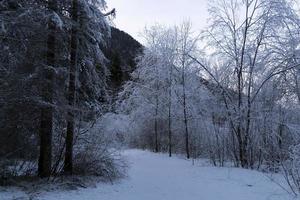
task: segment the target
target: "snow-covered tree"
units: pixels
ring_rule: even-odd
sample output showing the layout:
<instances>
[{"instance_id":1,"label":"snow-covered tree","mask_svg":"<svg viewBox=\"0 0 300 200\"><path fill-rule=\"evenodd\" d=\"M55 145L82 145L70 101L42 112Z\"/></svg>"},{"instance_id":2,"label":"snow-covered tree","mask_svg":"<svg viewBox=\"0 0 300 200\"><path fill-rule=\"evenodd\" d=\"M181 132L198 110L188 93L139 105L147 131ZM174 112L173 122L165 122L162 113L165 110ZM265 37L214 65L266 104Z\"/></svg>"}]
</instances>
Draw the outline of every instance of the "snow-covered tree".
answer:
<instances>
[{"instance_id":1,"label":"snow-covered tree","mask_svg":"<svg viewBox=\"0 0 300 200\"><path fill-rule=\"evenodd\" d=\"M1 14L0 45L1 54L0 59L1 73L0 78L1 134L2 138L13 138L9 142L5 140L1 149L1 156L11 155L28 159L35 159L39 154L39 174L42 178L58 171L57 163L64 159L63 153L67 148L66 160L72 160L73 144L78 145L73 140L72 134L76 139L78 133L99 115L106 111L108 99L106 82L108 74L107 61L101 49L110 36L110 29L108 16L115 11L105 13L106 6L105 1L100 0L88 1L73 1L69 0L57 1L23 1L5 0L0 3ZM66 140L69 145L65 145L65 129L69 133Z\"/></svg>"},{"instance_id":2,"label":"snow-covered tree","mask_svg":"<svg viewBox=\"0 0 300 200\"><path fill-rule=\"evenodd\" d=\"M254 164L250 161L252 145L255 133L253 129L253 120L256 116L258 110L256 110L259 97L264 89L273 78L277 77L282 73L296 66L287 66L286 63L290 59L290 55L284 56L278 51L284 42L288 43L286 35L282 35L288 28L285 23L290 23L290 19L295 18L295 14L292 6L288 1L268 0L253 0L241 1L237 0L231 1L211 1L209 10L211 15L211 25L205 36L208 45L218 60L222 60L222 64L218 69L224 73L224 77L218 77L218 83L234 91L230 93L226 92L224 98L227 108L228 113L227 117L230 122L235 145L237 148L237 157L239 162L242 167L250 167Z\"/></svg>"}]
</instances>

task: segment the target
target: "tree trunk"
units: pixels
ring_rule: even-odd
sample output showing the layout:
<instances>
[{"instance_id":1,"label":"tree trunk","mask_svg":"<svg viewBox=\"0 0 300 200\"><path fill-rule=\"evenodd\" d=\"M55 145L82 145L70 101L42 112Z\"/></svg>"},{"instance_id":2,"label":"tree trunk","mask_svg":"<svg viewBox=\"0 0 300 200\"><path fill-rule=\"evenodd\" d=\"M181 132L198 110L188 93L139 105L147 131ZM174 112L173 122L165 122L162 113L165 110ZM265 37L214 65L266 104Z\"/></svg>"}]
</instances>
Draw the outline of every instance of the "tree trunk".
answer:
<instances>
[{"instance_id":1,"label":"tree trunk","mask_svg":"<svg viewBox=\"0 0 300 200\"><path fill-rule=\"evenodd\" d=\"M242 48L240 66L238 67L237 65L238 87L238 115L239 115L237 131L239 144L239 151L241 166L244 168L248 168L247 149L248 137L246 132L245 134L245 129L243 126L243 119L244 121L242 105L243 107L243 95L244 81L243 77L244 63L245 57L246 45L248 34L249 24L249 20L250 20L248 16L249 14L249 3L250 2L246 1L246 17L244 35Z\"/></svg>"},{"instance_id":2,"label":"tree trunk","mask_svg":"<svg viewBox=\"0 0 300 200\"><path fill-rule=\"evenodd\" d=\"M172 137L171 122L171 105L169 105L169 115L168 130L168 136L169 142L168 140L169 153L169 157L172 157Z\"/></svg>"},{"instance_id":3,"label":"tree trunk","mask_svg":"<svg viewBox=\"0 0 300 200\"><path fill-rule=\"evenodd\" d=\"M69 78L68 99L69 107L67 123L66 149L65 156L64 168L64 172L67 174L72 174L73 172L73 146L74 130L75 126L74 117L74 112L71 110L73 109L75 104L76 82L77 59L78 40L77 36L78 30L77 31L78 13L78 0L73 0L71 16L73 22L71 34L71 50L70 61Z\"/></svg>"},{"instance_id":4,"label":"tree trunk","mask_svg":"<svg viewBox=\"0 0 300 200\"><path fill-rule=\"evenodd\" d=\"M157 122L158 114L158 95L156 95L156 101L155 116L155 151L156 153L159 152L158 139L158 120Z\"/></svg>"},{"instance_id":5,"label":"tree trunk","mask_svg":"<svg viewBox=\"0 0 300 200\"><path fill-rule=\"evenodd\" d=\"M185 132L185 142L186 154L188 160L190 157L189 142L189 138L188 123L187 116L186 101L185 80L185 66L183 66L182 77L183 84L182 82L183 88L183 106L184 116Z\"/></svg>"},{"instance_id":6,"label":"tree trunk","mask_svg":"<svg viewBox=\"0 0 300 200\"><path fill-rule=\"evenodd\" d=\"M44 84L43 93L44 101L49 105L44 105L41 110L40 129L40 150L38 166L38 175L43 178L51 176L52 158L52 142L53 120L53 109L51 104L53 103L54 77L54 71L50 68L55 66L55 48L56 38L55 34L56 30L56 25L49 20L48 25L49 32L47 42L47 56L46 54L47 62L46 60L47 68L43 70L43 75L45 79ZM52 0L48 2L49 11L50 10L56 13L57 9L57 0Z\"/></svg>"},{"instance_id":7,"label":"tree trunk","mask_svg":"<svg viewBox=\"0 0 300 200\"><path fill-rule=\"evenodd\" d=\"M169 153L169 157L172 157L172 129L171 131L172 125L172 121L171 117L172 111L171 113L172 101L172 80L173 72L173 68L174 67L170 66L170 74L169 79L170 77L169 84L169 100L168 117L168 138L169 142L168 140Z\"/></svg>"}]
</instances>

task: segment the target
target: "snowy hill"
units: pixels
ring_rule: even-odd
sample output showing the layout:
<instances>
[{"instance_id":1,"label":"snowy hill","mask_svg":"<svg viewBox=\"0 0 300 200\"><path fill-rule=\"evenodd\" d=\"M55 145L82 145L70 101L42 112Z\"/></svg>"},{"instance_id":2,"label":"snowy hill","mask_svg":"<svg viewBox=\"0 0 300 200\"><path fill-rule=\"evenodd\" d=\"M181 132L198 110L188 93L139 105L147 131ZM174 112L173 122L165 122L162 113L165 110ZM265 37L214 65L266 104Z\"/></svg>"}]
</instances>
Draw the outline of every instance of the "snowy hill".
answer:
<instances>
[{"instance_id":1,"label":"snowy hill","mask_svg":"<svg viewBox=\"0 0 300 200\"><path fill-rule=\"evenodd\" d=\"M197 162L194 166L192 161L188 161L181 158L169 158L164 154L158 154L137 150L128 150L124 152L130 164L128 177L118 183L110 184L99 184L96 188L81 189L76 191L43 193L37 196L37 199L44 200L125 200L287 200L294 199L275 183L271 182L269 178L263 173L241 169L229 168L218 168L206 166ZM22 196L22 193L0 193L0 199L9 200Z\"/></svg>"}]
</instances>

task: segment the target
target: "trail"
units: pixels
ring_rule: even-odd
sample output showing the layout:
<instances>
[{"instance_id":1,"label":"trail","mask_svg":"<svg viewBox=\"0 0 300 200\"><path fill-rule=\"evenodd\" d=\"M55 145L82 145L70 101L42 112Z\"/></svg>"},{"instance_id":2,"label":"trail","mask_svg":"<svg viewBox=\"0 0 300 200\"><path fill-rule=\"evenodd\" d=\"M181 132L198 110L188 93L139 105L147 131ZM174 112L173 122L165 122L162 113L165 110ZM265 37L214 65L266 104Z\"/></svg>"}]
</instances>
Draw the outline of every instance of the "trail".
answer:
<instances>
[{"instance_id":1,"label":"trail","mask_svg":"<svg viewBox=\"0 0 300 200\"><path fill-rule=\"evenodd\" d=\"M130 164L128 177L115 184L106 184L102 183L93 188L81 189L75 191L57 192L52 192L44 193L38 198L41 200L284 200L292 198L276 184L270 181L264 174L254 171L241 169L229 168L203 167L191 164L193 162L180 158L170 158L166 155L162 154L158 154L137 150L128 150L123 153L127 158Z\"/></svg>"}]
</instances>

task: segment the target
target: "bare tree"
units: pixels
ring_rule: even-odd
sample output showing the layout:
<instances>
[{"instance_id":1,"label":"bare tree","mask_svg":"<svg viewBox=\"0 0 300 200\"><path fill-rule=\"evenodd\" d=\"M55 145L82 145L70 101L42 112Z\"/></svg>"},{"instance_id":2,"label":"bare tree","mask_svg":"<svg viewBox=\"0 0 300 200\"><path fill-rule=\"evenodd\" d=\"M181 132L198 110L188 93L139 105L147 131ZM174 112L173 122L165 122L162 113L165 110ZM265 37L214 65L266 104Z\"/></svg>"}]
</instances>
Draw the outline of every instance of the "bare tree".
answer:
<instances>
[{"instance_id":1,"label":"bare tree","mask_svg":"<svg viewBox=\"0 0 300 200\"><path fill-rule=\"evenodd\" d=\"M283 1L271 0L266 1L256 0L238 1L240 0L230 1L213 1L210 6L210 11L212 18L212 24L207 34L210 42L210 46L224 63L222 70L226 70L232 73L221 82L226 80L226 88L231 88L235 91L233 95L227 92L225 96L229 115L228 115L232 128L232 132L237 143L239 158L239 162L242 167L252 167L252 163L249 163L250 149L249 145L252 141L253 130L251 130L254 110L253 107L262 89L268 81L282 72L286 58L277 55L276 47L279 44L274 41L280 37L279 31L274 31L280 22L284 27L284 21L287 15L291 15L292 9L287 2Z\"/></svg>"},{"instance_id":2,"label":"bare tree","mask_svg":"<svg viewBox=\"0 0 300 200\"><path fill-rule=\"evenodd\" d=\"M177 48L177 54L178 60L176 64L176 66L181 72L182 95L181 99L180 97L179 97L182 101L183 111L184 129L185 147L186 155L189 160L190 156L190 142L188 118L189 118L188 114L187 95L187 80L186 73L190 71L191 66L195 63L188 55L193 55L197 53L197 46L198 38L193 35L191 22L187 21L183 22L180 26L176 28L176 31L178 31L178 40L176 50Z\"/></svg>"}]
</instances>

